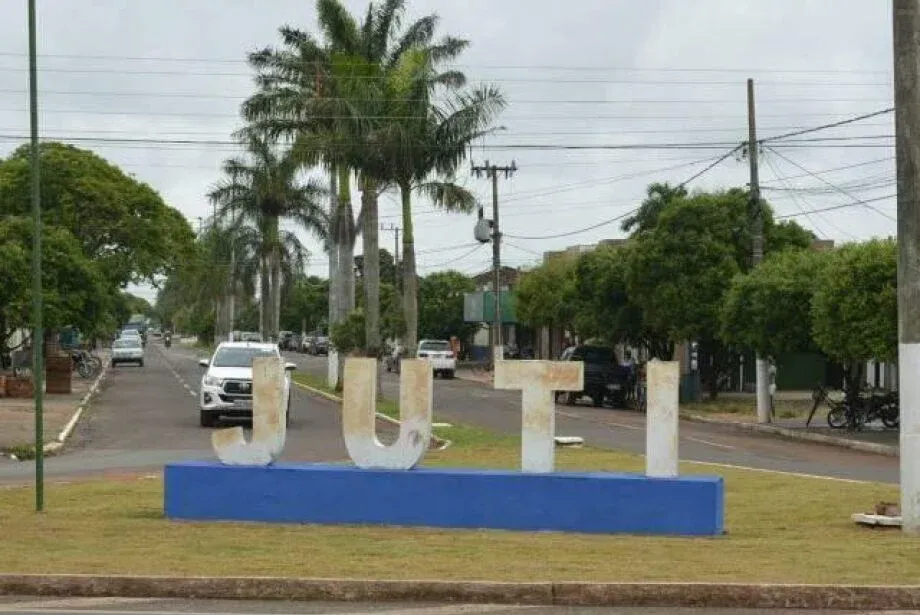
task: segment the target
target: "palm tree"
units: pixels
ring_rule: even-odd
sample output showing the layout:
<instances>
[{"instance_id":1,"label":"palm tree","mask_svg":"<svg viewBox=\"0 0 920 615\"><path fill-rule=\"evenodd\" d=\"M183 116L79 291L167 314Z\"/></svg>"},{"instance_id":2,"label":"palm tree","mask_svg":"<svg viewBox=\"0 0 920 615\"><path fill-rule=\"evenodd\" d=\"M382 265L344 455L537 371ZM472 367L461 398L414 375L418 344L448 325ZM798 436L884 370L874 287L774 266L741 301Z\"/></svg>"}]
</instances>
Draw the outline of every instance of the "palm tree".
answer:
<instances>
[{"instance_id":1,"label":"palm tree","mask_svg":"<svg viewBox=\"0 0 920 615\"><path fill-rule=\"evenodd\" d=\"M327 44L322 45L307 33L282 27L282 49L267 49L249 57L260 73L258 80L261 90L244 105L244 116L262 128L297 139L297 147L307 162L322 161L336 178L339 199L331 208L330 276L332 285L330 300L338 305L330 308L330 322L339 322L354 307L353 246L357 229L362 229L365 276L366 335L370 352L380 346L379 315L379 286L378 195L393 183L388 164L380 152L381 127L386 125L392 105L387 98L389 76L399 69L403 56L418 49L426 50L432 65L453 59L468 45L467 41L448 37L432 42L438 19L434 14L419 19L400 32L401 19L405 8L404 0L387 0L378 7L371 3L361 26L337 0L319 0L317 4L320 26ZM431 71L426 75L433 86L459 87L465 83L464 75L453 70L442 73ZM350 188L351 174L355 174L363 196L357 223L353 224ZM341 264L337 276L333 263Z\"/></svg>"},{"instance_id":2,"label":"palm tree","mask_svg":"<svg viewBox=\"0 0 920 615\"><path fill-rule=\"evenodd\" d=\"M290 149L280 150L268 136L249 131L245 133L247 157L227 160L224 165L226 179L217 184L208 196L219 208L218 214L225 217L232 212L240 233L238 241L257 248L261 303L263 307L263 329L272 341L278 337L283 260L286 253L295 260L301 259L304 251L294 235L281 229L280 221L286 218L325 242L328 231L328 218L317 200L326 191L313 180L300 180L301 163ZM250 239L246 242L247 233L241 231L248 225Z\"/></svg>"},{"instance_id":3,"label":"palm tree","mask_svg":"<svg viewBox=\"0 0 920 615\"><path fill-rule=\"evenodd\" d=\"M689 194L683 185L673 186L666 182L662 183L654 182L647 187L647 195L636 212L624 220L621 225L621 229L626 232L633 230L637 233L652 229L657 223L658 219L665 209L675 201L685 198Z\"/></svg>"},{"instance_id":4,"label":"palm tree","mask_svg":"<svg viewBox=\"0 0 920 615\"><path fill-rule=\"evenodd\" d=\"M475 197L454 182L454 174L466 157L469 144L493 131L494 120L505 105L504 97L496 88L483 86L470 90L452 89L446 103L433 103L431 95L437 83L433 54L429 50L417 49L403 53L388 80L388 98L393 101L390 118L382 128L380 152L387 164L387 173L399 188L402 208L403 242L403 298L407 351L414 352L417 342L418 328L417 281L411 200L413 192L419 192L446 211L470 212L475 206Z\"/></svg>"}]
</instances>

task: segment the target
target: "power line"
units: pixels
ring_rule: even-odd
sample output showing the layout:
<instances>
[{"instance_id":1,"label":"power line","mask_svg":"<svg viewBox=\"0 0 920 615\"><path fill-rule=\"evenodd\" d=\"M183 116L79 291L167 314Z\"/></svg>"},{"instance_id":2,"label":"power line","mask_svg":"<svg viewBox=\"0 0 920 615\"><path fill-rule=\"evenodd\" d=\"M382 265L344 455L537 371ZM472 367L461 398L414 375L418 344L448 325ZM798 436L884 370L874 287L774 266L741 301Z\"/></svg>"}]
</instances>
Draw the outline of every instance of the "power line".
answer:
<instances>
[{"instance_id":1,"label":"power line","mask_svg":"<svg viewBox=\"0 0 920 615\"><path fill-rule=\"evenodd\" d=\"M807 213L814 214L843 209L858 206L867 205L876 202L893 199L897 197L897 194L891 194L871 199L866 199L851 203L846 203L834 206L817 209L808 210L799 214L790 214L778 216L775 216L775 219L784 219L796 217Z\"/></svg>"},{"instance_id":2,"label":"power line","mask_svg":"<svg viewBox=\"0 0 920 615\"><path fill-rule=\"evenodd\" d=\"M739 82L735 80L664 80L605 78L561 78L556 76L520 78L501 76L501 82L517 83L600 84L690 86L726 86L737 87ZM42 67L42 73L85 74L113 74L147 76L201 76L253 78L254 70L230 72L225 71L165 70L102 68L56 67ZM893 81L862 82L858 81L806 81L758 80L758 85L775 85L801 87L893 87ZM27 68L12 66L0 66L0 71L13 72L27 72ZM365 75L348 75L346 80L369 80L377 77ZM479 76L479 81L490 81L488 77Z\"/></svg>"},{"instance_id":3,"label":"power line","mask_svg":"<svg viewBox=\"0 0 920 615\"><path fill-rule=\"evenodd\" d=\"M456 63L449 68L489 68L507 70L557 70L590 71L644 72L683 73L688 72L711 73L798 74L880 74L891 75L891 70L813 69L790 68L786 69L773 68L703 67L653 67L578 65L569 64L557 65L512 65L464 64ZM37 55L41 59L60 59L87 60L189 63L248 64L248 59L242 58L144 56L97 55L83 54L59 54L50 53ZM25 58L27 54L11 51L0 51L0 57L8 57Z\"/></svg>"},{"instance_id":4,"label":"power line","mask_svg":"<svg viewBox=\"0 0 920 615\"><path fill-rule=\"evenodd\" d=\"M615 223L637 212L639 208L635 208L625 213L610 219L605 220L596 224L586 227L567 232L549 235L539 236L522 236L505 234L505 237L522 240L535 240L552 239L566 237L582 233Z\"/></svg>"},{"instance_id":5,"label":"power line","mask_svg":"<svg viewBox=\"0 0 920 615\"><path fill-rule=\"evenodd\" d=\"M878 158L870 160L821 170L797 175L786 176L787 180L807 177L811 177L815 175L819 175L866 166L883 162L890 162L895 160L894 156L887 156L889 157Z\"/></svg>"},{"instance_id":6,"label":"power line","mask_svg":"<svg viewBox=\"0 0 920 615\"><path fill-rule=\"evenodd\" d=\"M743 147L743 143L732 149L722 156L717 159L709 165L682 182L677 187L684 187L691 182L700 177L717 166L722 162L733 155Z\"/></svg>"},{"instance_id":7,"label":"power line","mask_svg":"<svg viewBox=\"0 0 920 615\"><path fill-rule=\"evenodd\" d=\"M579 113L576 117L569 114L560 115L524 114L514 114L515 121L542 121L555 120L568 122L609 120L618 121L626 120L633 121L679 121L713 119L712 113L690 115L686 114L668 115L631 115L587 114ZM42 113L49 114L72 115L139 116L145 117L212 118L226 118L241 119L239 113L193 112L173 112L99 109L64 109L42 108ZM364 116L365 119L420 119L424 116L409 115L396 116ZM816 113L795 113L796 117L833 117L840 114ZM351 116L328 114L311 116L315 119L351 119ZM719 114L719 120L741 120L744 116ZM13 108L0 108L0 112L17 113L26 113L27 109ZM790 118L788 113L760 114L760 117Z\"/></svg>"},{"instance_id":8,"label":"power line","mask_svg":"<svg viewBox=\"0 0 920 615\"><path fill-rule=\"evenodd\" d=\"M556 150L583 151L644 150L650 149L663 150L693 150L722 149L736 145L731 142L710 141L712 142L682 142L599 144L533 143L509 143L476 145L477 149L498 150L516 150L548 151ZM206 139L171 139L104 137L67 137L59 140L80 143L95 143L100 144L182 146L239 147L240 143L230 140ZM787 142L784 147L794 147L806 144L841 140L836 138L816 138ZM22 140L20 135L0 134L0 140ZM833 147L850 147L863 145L867 147L877 147L872 144L841 144ZM846 140L857 140L862 137L847 137ZM891 145L884 145L880 147L891 147Z\"/></svg>"},{"instance_id":9,"label":"power line","mask_svg":"<svg viewBox=\"0 0 920 615\"><path fill-rule=\"evenodd\" d=\"M625 104L629 105L638 104L703 104L707 105L724 104L738 104L735 99L662 99L658 98L644 99L533 99L514 98L514 104L550 104L554 105L577 104L606 105ZM234 96L223 94L146 92L55 90L42 90L43 94L105 97L180 98L191 98L245 101L251 96ZM788 98L764 99L763 103L778 104L862 102L877 102L885 98ZM443 102L450 99L436 97L421 99L408 99L402 98L388 99L378 98L358 99L329 97L324 100L331 102L383 102L408 103L426 101ZM9 94L24 95L27 91L19 89L0 89L0 94Z\"/></svg>"},{"instance_id":10,"label":"power line","mask_svg":"<svg viewBox=\"0 0 920 615\"><path fill-rule=\"evenodd\" d=\"M812 176L849 198L864 205L866 201L862 201L845 190L834 184L828 180L816 174L812 174ZM771 151L776 155L788 163L802 171L811 174L809 170L786 156L776 151L771 147L766 148ZM897 221L894 217L884 212L873 207L867 206L873 211L893 221Z\"/></svg>"},{"instance_id":11,"label":"power line","mask_svg":"<svg viewBox=\"0 0 920 615\"><path fill-rule=\"evenodd\" d=\"M836 122L825 124L811 128L791 132L762 139L757 142L761 144L769 142L810 133L842 126L894 112L894 107L889 107L884 109L877 111L860 115Z\"/></svg>"}]
</instances>

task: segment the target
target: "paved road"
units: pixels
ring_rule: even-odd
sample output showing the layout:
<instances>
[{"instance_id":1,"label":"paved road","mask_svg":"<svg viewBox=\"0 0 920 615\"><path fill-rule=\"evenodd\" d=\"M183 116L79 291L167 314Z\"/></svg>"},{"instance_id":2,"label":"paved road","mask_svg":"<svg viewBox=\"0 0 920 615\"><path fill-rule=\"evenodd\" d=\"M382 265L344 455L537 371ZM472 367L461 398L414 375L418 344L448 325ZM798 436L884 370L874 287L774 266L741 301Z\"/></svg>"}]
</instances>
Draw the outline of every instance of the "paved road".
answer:
<instances>
[{"instance_id":1,"label":"paved road","mask_svg":"<svg viewBox=\"0 0 920 615\"><path fill-rule=\"evenodd\" d=\"M539 607L525 606L446 604L397 604L290 602L211 601L159 600L104 598L68 598L0 597L0 613L56 615L215 615L219 614L260 615L475 615L483 614L496 615L700 615L796 615L818 614L818 611L785 610L650 608ZM824 615L858 615L867 611L820 611Z\"/></svg>"},{"instance_id":2,"label":"paved road","mask_svg":"<svg viewBox=\"0 0 920 615\"><path fill-rule=\"evenodd\" d=\"M201 428L198 422L197 390L201 375L196 353L189 349L172 348L168 350L153 342L147 349L144 367L121 366L111 369L101 391L82 421L63 455L46 459L46 472L49 477L77 475L102 471L141 470L159 471L164 463L186 459L214 458L210 443L210 430ZM347 460L347 455L342 438L340 416L336 404L307 394L294 386L292 390L292 423L289 430L283 459L291 461ZM0 482L18 482L32 476L34 464L15 462L2 457L0 461Z\"/></svg>"},{"instance_id":3,"label":"paved road","mask_svg":"<svg viewBox=\"0 0 920 615\"><path fill-rule=\"evenodd\" d=\"M680 421L680 459L718 464L737 465L761 469L825 476L846 479L879 481L897 484L899 475L899 460L895 458L857 452L819 444L785 440L771 436L740 433L723 426ZM521 423L520 392L495 390L488 386L469 381L436 379L434 391L434 408L437 419L469 423L506 433L519 433ZM584 406L561 406L557 407L557 436L581 436L591 445L641 453L645 452L645 416L634 412ZM288 353L288 359L298 364L301 370L326 377L326 358ZM396 377L381 370L383 394L390 399L398 399L398 381Z\"/></svg>"}]
</instances>

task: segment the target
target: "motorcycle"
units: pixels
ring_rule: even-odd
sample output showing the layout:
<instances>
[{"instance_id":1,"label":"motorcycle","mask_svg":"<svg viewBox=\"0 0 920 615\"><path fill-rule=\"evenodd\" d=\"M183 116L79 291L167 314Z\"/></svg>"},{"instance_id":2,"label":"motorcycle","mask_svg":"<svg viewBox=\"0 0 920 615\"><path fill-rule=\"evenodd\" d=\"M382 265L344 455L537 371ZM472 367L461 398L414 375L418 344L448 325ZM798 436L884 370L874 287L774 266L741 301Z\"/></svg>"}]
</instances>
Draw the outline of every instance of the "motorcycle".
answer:
<instances>
[{"instance_id":1,"label":"motorcycle","mask_svg":"<svg viewBox=\"0 0 920 615\"><path fill-rule=\"evenodd\" d=\"M164 338L164 345L167 349L171 347L171 336L167 335Z\"/></svg>"}]
</instances>

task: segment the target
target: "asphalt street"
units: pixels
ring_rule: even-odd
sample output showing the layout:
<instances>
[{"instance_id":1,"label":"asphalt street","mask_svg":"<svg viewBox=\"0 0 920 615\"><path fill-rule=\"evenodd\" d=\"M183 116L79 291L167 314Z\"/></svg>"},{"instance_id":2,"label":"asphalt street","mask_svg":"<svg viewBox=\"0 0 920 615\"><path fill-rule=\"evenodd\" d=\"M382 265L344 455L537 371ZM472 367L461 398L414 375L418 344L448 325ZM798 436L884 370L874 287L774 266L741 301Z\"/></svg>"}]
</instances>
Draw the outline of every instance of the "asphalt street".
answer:
<instances>
[{"instance_id":1,"label":"asphalt street","mask_svg":"<svg viewBox=\"0 0 920 615\"><path fill-rule=\"evenodd\" d=\"M191 459L214 459L209 437L212 430L199 427L197 392L203 370L197 363L198 354L191 349L174 347L167 350L158 343L151 343L146 350L144 368L130 365L111 368L101 391L85 414L64 453L46 460L46 475L50 478L107 472L148 470L152 473L159 472L165 463ZM341 433L340 413L336 404L308 394L294 386L292 390L291 415L283 461L343 461L348 459ZM34 464L1 458L0 463L0 482L20 482L32 476ZM389 427L381 424L377 429L384 434Z\"/></svg>"},{"instance_id":2,"label":"asphalt street","mask_svg":"<svg viewBox=\"0 0 920 615\"><path fill-rule=\"evenodd\" d=\"M797 615L818 614L818 611L789 610L656 608L604 608L450 604L446 605L430 604L282 602L154 600L117 598L72 598L0 597L0 613L13 613L20 615L210 615L224 614L255 615L522 615L698 615L768 615L772 614ZM819 611L825 615L868 615L869 611Z\"/></svg>"},{"instance_id":3,"label":"asphalt street","mask_svg":"<svg viewBox=\"0 0 920 615\"><path fill-rule=\"evenodd\" d=\"M203 369L196 363L201 354L192 348L177 346L167 349L155 342L148 345L145 367L119 366L111 370L101 390L62 455L46 459L46 474L50 479L102 472L140 471L158 474L164 463L188 459L213 459L209 430L198 425L197 391ZM829 446L737 432L725 427L682 421L680 425L680 459L727 465L846 479L898 482L898 459L852 451ZM496 390L473 381L436 379L434 390L434 406L437 419L477 425L505 433L518 434L521 426L520 392ZM347 461L337 404L311 395L294 386L292 390L292 422L283 459L293 461ZM561 405L557 407L557 436L582 436L589 445L642 453L645 449L645 416L635 412L590 407ZM26 482L33 474L33 464L0 459L0 483ZM288 359L298 364L299 369L324 377L326 370L326 358L286 353ZM398 378L381 369L382 391L387 398L397 399ZM377 427L384 442L391 437L393 428L384 424Z\"/></svg>"},{"instance_id":4,"label":"asphalt street","mask_svg":"<svg viewBox=\"0 0 920 615\"><path fill-rule=\"evenodd\" d=\"M816 443L786 440L773 436L740 433L724 426L680 421L680 459L700 462L853 480L898 483L899 459L854 451ZM459 379L450 380L436 379L434 390L434 410L436 419L477 425L504 433L521 433L521 393L514 391L496 390L487 385ZM634 411L597 408L587 405L570 406L557 405L556 433L560 436L581 436L588 445L641 453L645 452L645 416ZM287 353L288 360L297 363L300 370L326 377L326 358ZM384 397L398 400L398 377L380 370Z\"/></svg>"}]
</instances>

